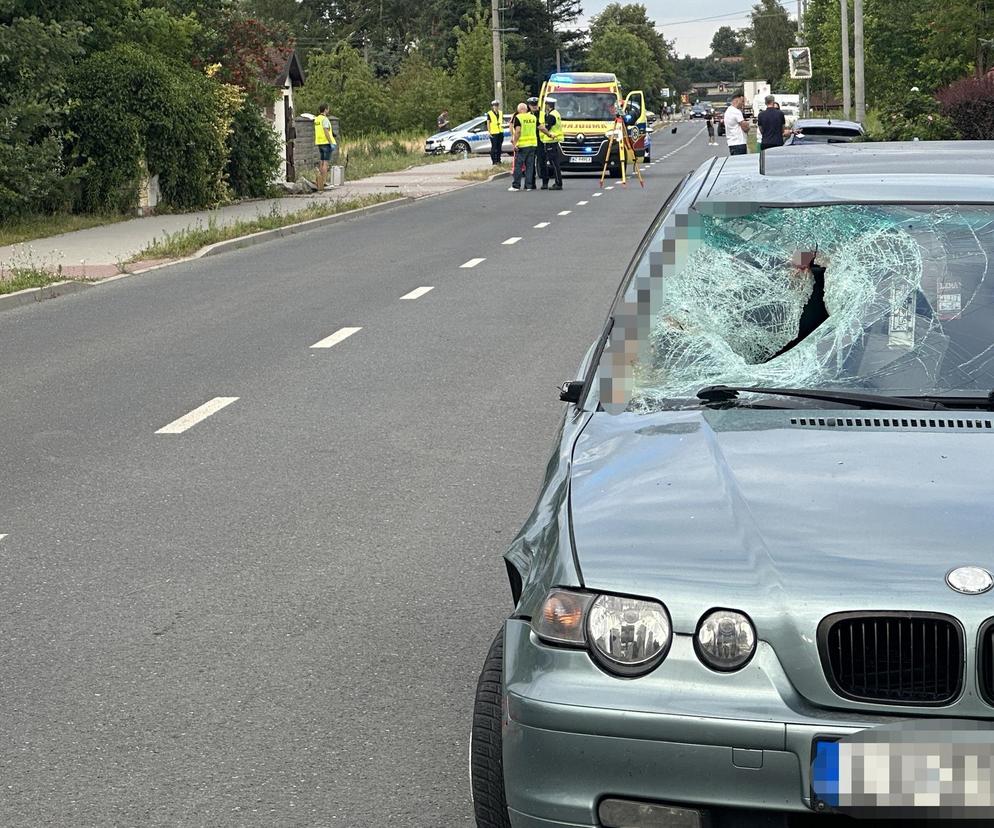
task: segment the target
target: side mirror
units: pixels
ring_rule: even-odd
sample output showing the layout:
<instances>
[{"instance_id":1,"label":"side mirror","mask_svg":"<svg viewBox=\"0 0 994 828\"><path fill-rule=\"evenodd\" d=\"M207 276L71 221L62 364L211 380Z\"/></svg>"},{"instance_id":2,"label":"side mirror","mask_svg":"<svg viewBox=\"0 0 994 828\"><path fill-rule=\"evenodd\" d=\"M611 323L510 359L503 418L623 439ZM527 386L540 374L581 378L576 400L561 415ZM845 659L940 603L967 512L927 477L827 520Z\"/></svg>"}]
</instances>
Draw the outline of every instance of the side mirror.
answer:
<instances>
[{"instance_id":1,"label":"side mirror","mask_svg":"<svg viewBox=\"0 0 994 828\"><path fill-rule=\"evenodd\" d=\"M575 404L579 402L583 395L584 385L583 381L572 381L570 382L565 382L561 385L559 397L561 401L568 403Z\"/></svg>"}]
</instances>

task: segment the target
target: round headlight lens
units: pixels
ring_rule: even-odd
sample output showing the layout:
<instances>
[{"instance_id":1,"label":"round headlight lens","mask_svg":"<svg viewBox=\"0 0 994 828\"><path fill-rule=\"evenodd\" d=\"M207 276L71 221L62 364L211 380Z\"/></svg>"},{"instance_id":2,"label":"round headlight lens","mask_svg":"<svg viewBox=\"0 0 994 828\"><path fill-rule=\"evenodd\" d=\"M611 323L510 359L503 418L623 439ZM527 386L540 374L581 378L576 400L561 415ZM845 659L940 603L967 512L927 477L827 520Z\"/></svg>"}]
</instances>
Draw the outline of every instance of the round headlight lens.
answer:
<instances>
[{"instance_id":1,"label":"round headlight lens","mask_svg":"<svg viewBox=\"0 0 994 828\"><path fill-rule=\"evenodd\" d=\"M669 617L664 607L657 602L625 597L602 595L593 602L588 613L588 638L593 656L606 669L622 675L638 675L651 671L665 656L672 640L672 629Z\"/></svg>"},{"instance_id":2,"label":"round headlight lens","mask_svg":"<svg viewBox=\"0 0 994 828\"><path fill-rule=\"evenodd\" d=\"M699 657L707 666L719 671L733 671L741 668L750 660L756 649L756 634L752 623L748 617L738 611L719 609L711 612L702 619L695 637L695 646Z\"/></svg>"}]
</instances>

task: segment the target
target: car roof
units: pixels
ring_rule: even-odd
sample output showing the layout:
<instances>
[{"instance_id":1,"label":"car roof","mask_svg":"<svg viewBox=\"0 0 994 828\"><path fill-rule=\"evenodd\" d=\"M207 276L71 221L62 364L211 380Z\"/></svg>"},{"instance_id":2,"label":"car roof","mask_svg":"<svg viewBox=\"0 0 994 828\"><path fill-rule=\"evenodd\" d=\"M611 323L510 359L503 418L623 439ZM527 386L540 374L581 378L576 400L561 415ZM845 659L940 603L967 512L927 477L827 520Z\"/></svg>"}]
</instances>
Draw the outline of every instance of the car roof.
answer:
<instances>
[{"instance_id":1,"label":"car roof","mask_svg":"<svg viewBox=\"0 0 994 828\"><path fill-rule=\"evenodd\" d=\"M796 123L796 129L804 126L811 127L837 127L841 129L847 129L862 132L864 127L858 122L845 120L841 120L822 118L801 118Z\"/></svg>"},{"instance_id":2,"label":"car roof","mask_svg":"<svg viewBox=\"0 0 994 828\"><path fill-rule=\"evenodd\" d=\"M698 206L726 203L775 206L808 206L837 203L902 203L906 204L975 203L994 203L994 141L942 141L938 142L875 142L819 145L797 148L788 146L767 150L763 153L714 159L693 200Z\"/></svg>"}]
</instances>

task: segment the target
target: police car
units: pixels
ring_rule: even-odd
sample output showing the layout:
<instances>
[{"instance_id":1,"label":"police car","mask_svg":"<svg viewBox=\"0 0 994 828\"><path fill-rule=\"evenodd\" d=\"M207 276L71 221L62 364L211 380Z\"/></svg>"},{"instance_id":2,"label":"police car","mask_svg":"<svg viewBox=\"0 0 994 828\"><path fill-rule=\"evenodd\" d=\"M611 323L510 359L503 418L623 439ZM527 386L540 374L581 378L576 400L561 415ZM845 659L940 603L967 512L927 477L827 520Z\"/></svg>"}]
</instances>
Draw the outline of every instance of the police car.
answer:
<instances>
[{"instance_id":1,"label":"police car","mask_svg":"<svg viewBox=\"0 0 994 828\"><path fill-rule=\"evenodd\" d=\"M460 154L464 152L475 154L489 155L491 144L485 116L480 116L463 123L449 130L437 133L425 140L425 154L438 154L449 153ZM513 152L509 125L510 115L505 115L503 120L504 126L504 138L502 152L509 155Z\"/></svg>"}]
</instances>

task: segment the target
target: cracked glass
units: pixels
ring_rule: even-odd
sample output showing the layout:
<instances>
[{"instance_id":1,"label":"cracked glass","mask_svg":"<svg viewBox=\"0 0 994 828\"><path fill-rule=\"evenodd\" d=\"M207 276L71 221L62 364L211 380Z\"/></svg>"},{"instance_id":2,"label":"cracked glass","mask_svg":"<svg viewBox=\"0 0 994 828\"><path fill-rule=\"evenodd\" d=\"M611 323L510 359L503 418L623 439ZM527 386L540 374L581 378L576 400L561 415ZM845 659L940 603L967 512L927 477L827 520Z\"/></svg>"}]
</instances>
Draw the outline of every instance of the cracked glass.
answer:
<instances>
[{"instance_id":1,"label":"cracked glass","mask_svg":"<svg viewBox=\"0 0 994 828\"><path fill-rule=\"evenodd\" d=\"M987 394L994 386L994 325L991 262L994 251L994 206L956 206L834 205L797 208L712 209L711 214L683 213L667 223L650 246L616 312L616 324L604 355L614 383L607 410L646 412L677 406L703 387L717 384L853 390L894 395L945 394Z\"/></svg>"}]
</instances>

